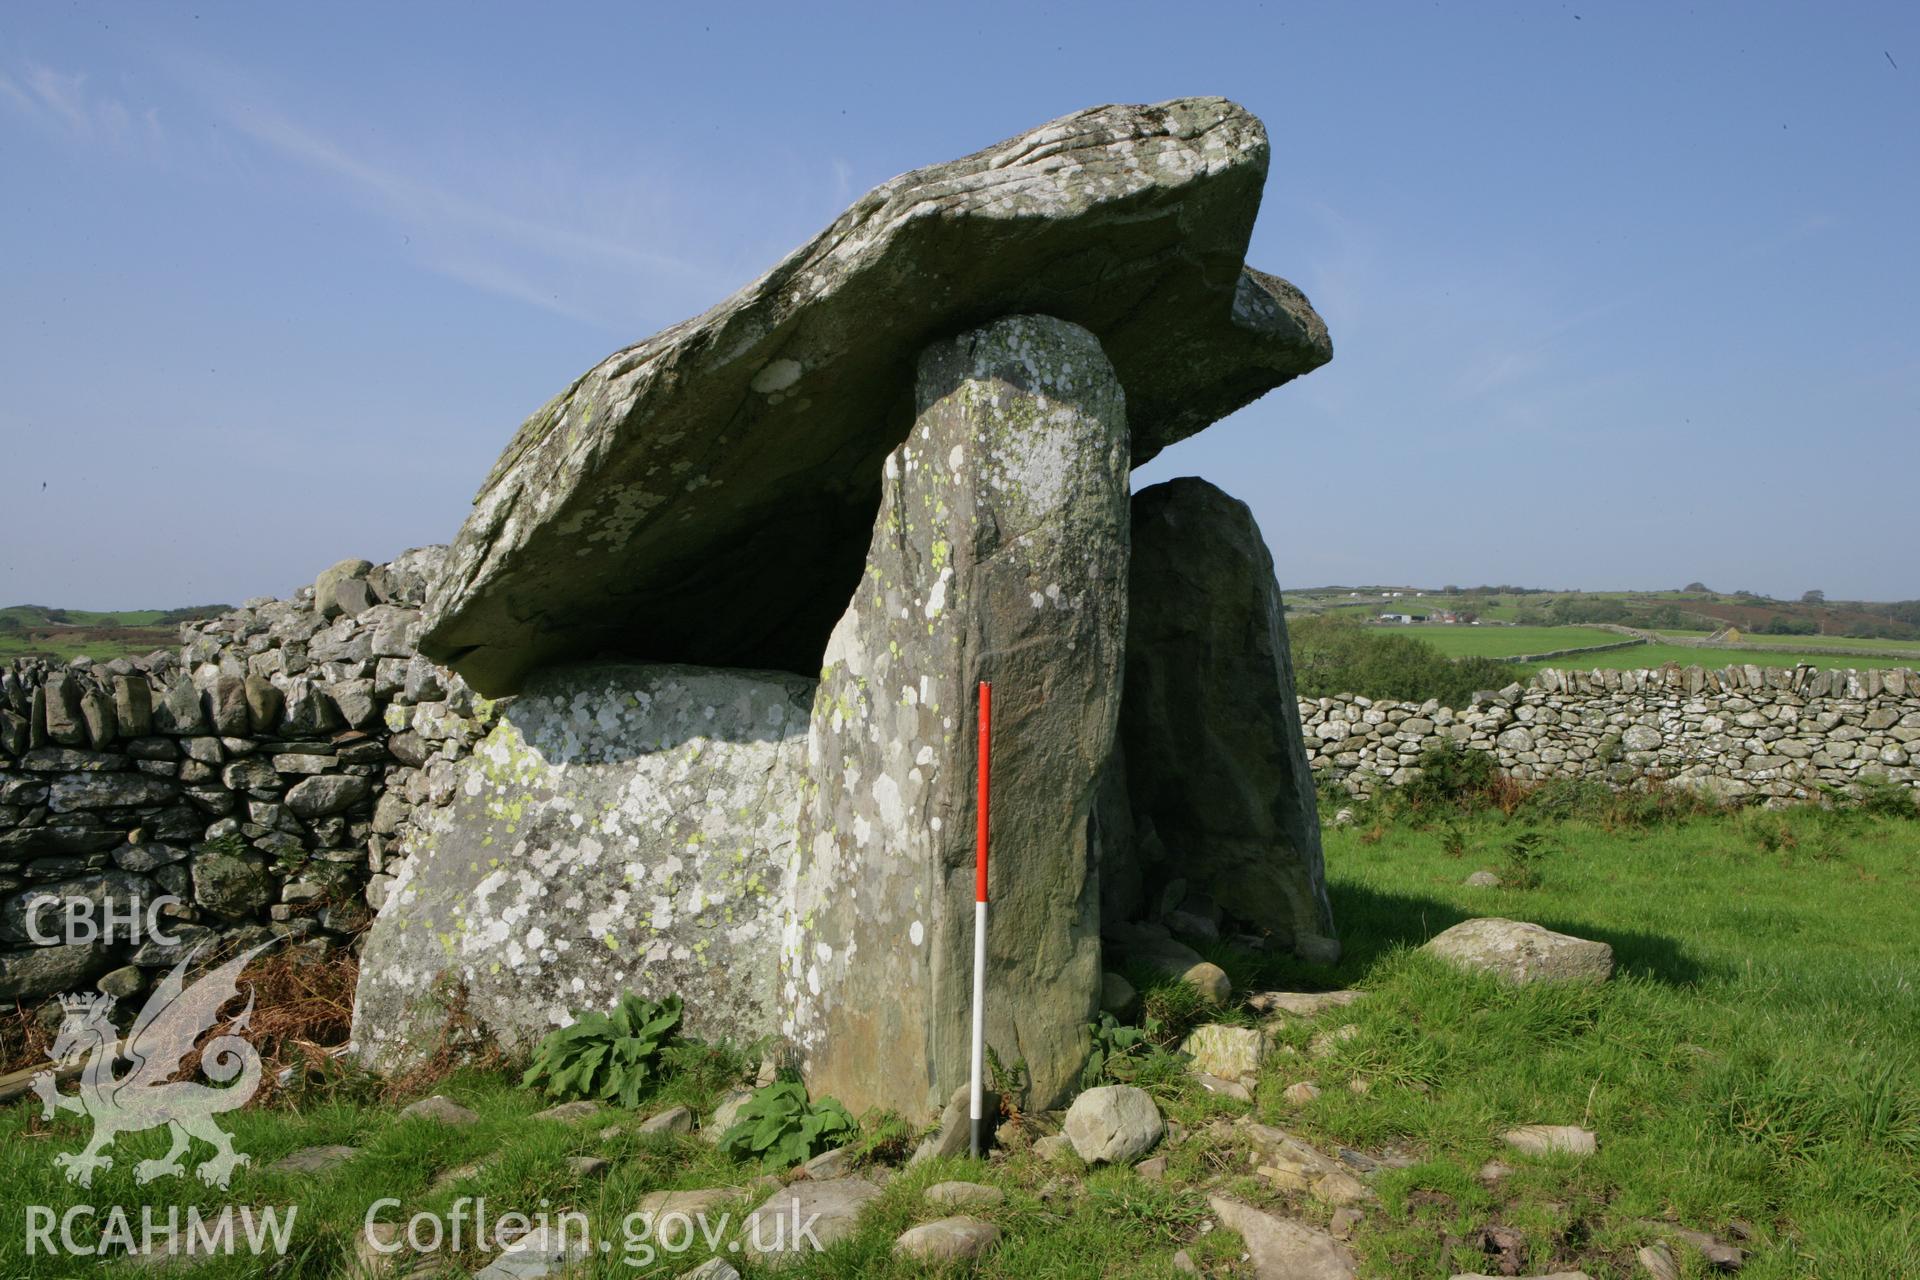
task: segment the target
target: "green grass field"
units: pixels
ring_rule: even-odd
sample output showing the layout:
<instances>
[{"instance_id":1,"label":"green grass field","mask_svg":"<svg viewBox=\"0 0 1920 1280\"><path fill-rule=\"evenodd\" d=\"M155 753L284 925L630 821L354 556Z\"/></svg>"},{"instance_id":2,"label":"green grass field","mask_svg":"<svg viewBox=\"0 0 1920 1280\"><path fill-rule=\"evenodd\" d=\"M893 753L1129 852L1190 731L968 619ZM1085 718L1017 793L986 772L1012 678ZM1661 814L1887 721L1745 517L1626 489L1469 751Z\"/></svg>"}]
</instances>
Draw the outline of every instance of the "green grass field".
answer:
<instances>
[{"instance_id":1,"label":"green grass field","mask_svg":"<svg viewBox=\"0 0 1920 1280\"><path fill-rule=\"evenodd\" d=\"M1569 820L1538 827L1491 813L1423 829L1362 811L1358 823L1326 832L1327 875L1346 955L1332 972L1216 946L1209 951L1244 991L1357 985L1370 993L1358 1004L1315 1021L1284 1020L1250 1105L1203 1092L1174 1067L1140 1076L1187 1135L1169 1146L1166 1180L1041 1160L1023 1148L995 1162L940 1161L895 1173L853 1237L779 1274L806 1277L923 1275L889 1253L901 1229L948 1213L920 1195L931 1182L958 1177L1000 1186L1006 1202L979 1212L1004 1230L1003 1245L969 1274L997 1277L1174 1277L1173 1252L1184 1247L1209 1275L1248 1275L1232 1232L1200 1233L1208 1192L1225 1191L1295 1218L1326 1224L1330 1208L1253 1176L1245 1130L1213 1121L1257 1117L1330 1152L1403 1153L1410 1163L1368 1175L1375 1195L1351 1241L1363 1277L1423 1280L1491 1267L1477 1243L1491 1229L1519 1242L1523 1276L1578 1267L1599 1280L1636 1277L1633 1250L1658 1238L1662 1219L1728 1239L1746 1233L1746 1280L1863 1280L1917 1275L1920 1232L1920 822L1816 810L1723 814L1634 830ZM405 1120L352 1088L294 1096L226 1118L240 1148L254 1157L225 1194L181 1177L136 1187L133 1164L163 1150L156 1133L124 1138L90 1192L62 1182L51 1157L81 1145L86 1127L70 1115L45 1123L36 1103L0 1108L0 1175L10 1206L297 1205L290 1255L270 1275L343 1276L369 1206L390 1196L389 1221L484 1194L492 1212L579 1209L614 1247L577 1275L676 1276L712 1252L740 1263L724 1242L629 1266L620 1225L646 1191L749 1184L758 1170L734 1163L695 1136L640 1136L634 1121L674 1100L704 1109L744 1058L718 1055L640 1107L571 1125L529 1118L547 1101L516 1087L509 1072L467 1070L433 1086L481 1113L468 1129ZM1506 915L1612 944L1620 968L1603 987L1511 986L1452 970L1415 949L1426 938L1471 915ZM1585 1125L1599 1136L1594 1157L1524 1157L1503 1148L1497 1134L1524 1123ZM1501 868L1522 831L1538 831L1538 888L1465 889L1470 871ZM0 1231L0 1275L73 1276L74 1260L25 1256L22 1229ZM315 1177L270 1171L278 1156L321 1142L358 1147L349 1163ZM233 1278L264 1273L241 1256L170 1274ZM1324 1058L1304 1053L1315 1034L1344 1021L1358 1029ZM1195 1004L1164 987L1148 994L1168 1017L1191 1015ZM1282 1091L1300 1079L1320 1084L1320 1098L1293 1106ZM575 1155L610 1160L603 1177L575 1171ZM1476 1176L1495 1157L1515 1170L1495 1184ZM1684 1245L1676 1248L1687 1278L1710 1274ZM481 1170L437 1187L441 1173L473 1163Z\"/></svg>"},{"instance_id":2,"label":"green grass field","mask_svg":"<svg viewBox=\"0 0 1920 1280\"><path fill-rule=\"evenodd\" d=\"M1920 641L1879 639L1841 636L1773 636L1752 632L1743 632L1743 639L1748 645L1792 647L1798 644L1827 648L1862 649L1880 649L1912 653L1920 658ZM1657 634L1680 638L1706 638L1714 633L1705 631L1690 631L1661 628Z\"/></svg>"},{"instance_id":3,"label":"green grass field","mask_svg":"<svg viewBox=\"0 0 1920 1280\"><path fill-rule=\"evenodd\" d=\"M1720 669L1732 665L1756 665L1764 668L1809 664L1821 669L1860 669L1920 666L1920 654L1911 659L1865 655L1847 656L1739 649L1702 648L1674 645L1648 644L1617 650L1583 654L1531 664L1516 664L1516 670L1530 672L1547 666L1562 669L1639 669L1660 667L1666 663Z\"/></svg>"},{"instance_id":4,"label":"green grass field","mask_svg":"<svg viewBox=\"0 0 1920 1280\"><path fill-rule=\"evenodd\" d=\"M125 656L140 656L159 648L175 648L178 637L172 628L154 629L150 635L121 639L49 637L28 639L17 633L0 632L0 664L17 657L32 656L50 657L63 661L83 656L100 661Z\"/></svg>"},{"instance_id":5,"label":"green grass field","mask_svg":"<svg viewBox=\"0 0 1920 1280\"><path fill-rule=\"evenodd\" d=\"M1782 637L1782 648L1697 648L1683 645L1647 644L1515 665L1516 676L1548 667L1582 669L1644 669L1675 662L1683 666L1722 668L1729 665L1787 666L1802 662L1824 669L1863 669L1920 665L1920 643L1849 641L1831 646L1858 649L1883 647L1913 650L1913 659L1862 653L1855 655L1805 653L1790 648L1788 638ZM1449 657L1479 656L1505 658L1522 654L1617 643L1626 637L1596 628L1573 626L1508 626L1414 625L1379 628L1385 634L1406 634L1436 648ZM1827 646L1828 637L1807 642Z\"/></svg>"},{"instance_id":6,"label":"green grass field","mask_svg":"<svg viewBox=\"0 0 1920 1280\"><path fill-rule=\"evenodd\" d=\"M56 610L60 617L60 625L120 627L142 627L155 625L168 614L165 610L92 611L75 609ZM23 626L46 626L52 621L48 611L38 606L18 605L0 608L0 620L12 619Z\"/></svg>"},{"instance_id":7,"label":"green grass field","mask_svg":"<svg viewBox=\"0 0 1920 1280\"><path fill-rule=\"evenodd\" d=\"M1479 656L1500 658L1572 648L1620 643L1630 637L1590 627L1430 625L1416 625L1395 628L1385 627L1381 629L1394 634L1406 634L1433 646L1449 657Z\"/></svg>"}]
</instances>

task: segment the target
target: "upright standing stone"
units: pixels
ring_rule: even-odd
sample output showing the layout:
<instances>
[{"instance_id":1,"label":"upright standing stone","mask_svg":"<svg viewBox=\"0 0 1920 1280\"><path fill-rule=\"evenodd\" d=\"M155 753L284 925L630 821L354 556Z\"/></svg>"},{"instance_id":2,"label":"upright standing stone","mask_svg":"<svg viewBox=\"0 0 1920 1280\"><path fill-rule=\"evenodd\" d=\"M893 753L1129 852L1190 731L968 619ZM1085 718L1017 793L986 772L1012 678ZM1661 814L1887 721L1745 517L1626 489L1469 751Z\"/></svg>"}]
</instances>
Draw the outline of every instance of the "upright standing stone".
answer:
<instances>
[{"instance_id":1,"label":"upright standing stone","mask_svg":"<svg viewBox=\"0 0 1920 1280\"><path fill-rule=\"evenodd\" d=\"M856 1112L883 1105L918 1117L936 1108L968 1077L978 681L994 682L994 850L987 1038L1004 1060L1028 1063L1033 1106L1054 1106L1070 1089L1085 1055L1084 1025L1096 1012L1100 988L1098 890L1088 831L1097 778L1114 745L1125 630L1129 450L1124 395L1096 338L1057 318L1011 317L930 347L920 358L913 432L884 462L882 502L861 584L830 640L808 741L811 776L781 957L789 1034L800 1046L813 1093L836 1096Z\"/></svg>"},{"instance_id":2,"label":"upright standing stone","mask_svg":"<svg viewBox=\"0 0 1920 1280\"><path fill-rule=\"evenodd\" d=\"M1212 897L1245 927L1270 934L1306 959L1329 962L1339 955L1324 878L1314 785L1302 737L1281 598L1269 552L1247 506L1203 480L1188 477L1153 486L1136 494L1132 506L1131 606L1122 730L1132 815L1137 833L1135 855L1148 848L1165 861L1136 870L1146 903L1172 878Z\"/></svg>"}]
</instances>

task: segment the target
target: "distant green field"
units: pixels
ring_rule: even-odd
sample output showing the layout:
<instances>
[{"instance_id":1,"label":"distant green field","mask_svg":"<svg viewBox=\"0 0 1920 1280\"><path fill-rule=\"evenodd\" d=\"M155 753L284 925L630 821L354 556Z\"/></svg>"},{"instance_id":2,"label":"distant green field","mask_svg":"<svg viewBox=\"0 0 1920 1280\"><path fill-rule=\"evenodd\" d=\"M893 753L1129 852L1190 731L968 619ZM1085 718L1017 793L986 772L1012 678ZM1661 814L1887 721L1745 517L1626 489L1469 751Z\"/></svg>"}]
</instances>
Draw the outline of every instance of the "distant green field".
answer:
<instances>
[{"instance_id":1,"label":"distant green field","mask_svg":"<svg viewBox=\"0 0 1920 1280\"><path fill-rule=\"evenodd\" d=\"M102 661L124 656L142 656L156 649L175 647L177 642L171 629L157 629L149 636L109 639L86 637L26 638L23 634L0 631L0 664L24 656L50 656L61 661L83 656Z\"/></svg>"},{"instance_id":2,"label":"distant green field","mask_svg":"<svg viewBox=\"0 0 1920 1280\"><path fill-rule=\"evenodd\" d=\"M1878 656L1801 655L1788 651L1765 651L1738 649L1701 648L1673 645L1650 644L1529 664L1515 664L1516 670L1534 671L1544 667L1583 670L1596 668L1635 669L1659 667L1669 662L1717 669L1732 665L1754 665L1762 667L1791 666L1803 662L1821 669L1859 669L1920 666L1920 654L1913 660Z\"/></svg>"},{"instance_id":3,"label":"distant green field","mask_svg":"<svg viewBox=\"0 0 1920 1280\"><path fill-rule=\"evenodd\" d=\"M1403 632L1431 645L1450 657L1484 656L1501 658L1572 648L1619 643L1628 638L1616 633L1589 627L1521 626L1413 625L1398 628L1382 627L1389 632Z\"/></svg>"},{"instance_id":4,"label":"distant green field","mask_svg":"<svg viewBox=\"0 0 1920 1280\"><path fill-rule=\"evenodd\" d=\"M167 615L167 611L153 610L93 611L76 609L61 609L53 611L59 615L58 623L62 625L120 627L142 627L156 625ZM37 606L17 605L0 608L0 619L16 619L23 627L53 625L57 620L50 617L48 611Z\"/></svg>"},{"instance_id":5,"label":"distant green field","mask_svg":"<svg viewBox=\"0 0 1920 1280\"><path fill-rule=\"evenodd\" d=\"M1776 645L1786 648L1801 644L1821 648L1876 649L1910 652L1920 658L1920 641L1836 636L1772 636L1759 633L1743 632L1743 640L1753 645L1770 647ZM1685 631L1662 627L1657 634L1664 636L1686 638L1705 638L1713 633L1702 631Z\"/></svg>"}]
</instances>

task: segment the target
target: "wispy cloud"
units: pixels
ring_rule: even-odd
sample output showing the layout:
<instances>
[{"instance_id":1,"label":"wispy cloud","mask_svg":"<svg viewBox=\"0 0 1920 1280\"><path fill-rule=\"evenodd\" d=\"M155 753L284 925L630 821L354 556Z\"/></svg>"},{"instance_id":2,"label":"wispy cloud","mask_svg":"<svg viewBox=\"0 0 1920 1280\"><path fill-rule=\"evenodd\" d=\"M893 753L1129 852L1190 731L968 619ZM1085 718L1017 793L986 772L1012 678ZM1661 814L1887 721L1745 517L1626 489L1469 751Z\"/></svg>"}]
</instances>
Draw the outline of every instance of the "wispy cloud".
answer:
<instances>
[{"instance_id":1,"label":"wispy cloud","mask_svg":"<svg viewBox=\"0 0 1920 1280\"><path fill-rule=\"evenodd\" d=\"M264 190L261 159L277 163L321 209L355 210L389 227L406 263L472 289L601 327L624 338L682 318L736 286L693 252L700 228L674 216L678 197L667 171L610 173L568 139L471 130L438 135L393 126L394 117L361 119L335 99L301 103L297 87L266 82L254 71L175 44L151 50L155 64L182 95L174 145L179 154L199 157L204 176L216 182L239 174L252 192Z\"/></svg>"},{"instance_id":2,"label":"wispy cloud","mask_svg":"<svg viewBox=\"0 0 1920 1280\"><path fill-rule=\"evenodd\" d=\"M64 72L42 65L30 64L14 76L0 72L0 99L15 113L50 133L74 142L125 147L158 148L166 143L157 108L134 109L117 97L92 90L85 74Z\"/></svg>"},{"instance_id":3,"label":"wispy cloud","mask_svg":"<svg viewBox=\"0 0 1920 1280\"><path fill-rule=\"evenodd\" d=\"M642 249L569 226L541 222L522 217L429 182L410 177L350 153L339 143L270 112L255 110L233 115L232 124L246 135L280 153L339 180L392 216L422 228L462 227L541 254L584 265L616 266L631 270L682 278L696 278L701 272L679 257Z\"/></svg>"}]
</instances>

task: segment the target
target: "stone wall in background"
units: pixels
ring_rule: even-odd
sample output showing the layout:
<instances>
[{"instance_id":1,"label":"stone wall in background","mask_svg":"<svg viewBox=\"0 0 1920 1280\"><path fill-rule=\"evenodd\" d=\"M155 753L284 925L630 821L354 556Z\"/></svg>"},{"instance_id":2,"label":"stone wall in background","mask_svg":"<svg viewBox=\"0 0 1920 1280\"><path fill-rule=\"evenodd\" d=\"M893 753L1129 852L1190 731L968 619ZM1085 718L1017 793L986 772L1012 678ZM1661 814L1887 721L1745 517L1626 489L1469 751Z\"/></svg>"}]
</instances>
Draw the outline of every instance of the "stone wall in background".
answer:
<instances>
[{"instance_id":1,"label":"stone wall in background","mask_svg":"<svg viewBox=\"0 0 1920 1280\"><path fill-rule=\"evenodd\" d=\"M387 565L342 561L287 601L255 599L239 610L182 628L182 648L134 659L56 664L22 659L0 670L0 1000L32 999L94 985L126 998L192 947L212 940L286 937L287 945L322 951L354 939L380 904L415 818L452 799L453 765L484 732L494 710L455 677L415 653L420 605L446 551L436 546L408 552ZM136 937L128 921L150 915L175 942ZM28 910L47 894L63 905L41 910L35 931ZM156 912L152 904L165 896L180 900Z\"/></svg>"},{"instance_id":2,"label":"stone wall in background","mask_svg":"<svg viewBox=\"0 0 1920 1280\"><path fill-rule=\"evenodd\" d=\"M218 939L252 943L274 934L315 952L355 942L394 884L402 859L441 826L463 775L458 767L498 721L498 708L415 651L423 595L446 553L424 547L383 566L343 561L286 601L255 599L237 611L182 628L182 648L134 659L56 664L24 659L0 669L0 1001L29 1000L94 985L127 998L193 946ZM1920 676L1909 670L1823 672L1749 667L1543 673L1458 709L1347 696L1299 702L1313 772L1359 796L1415 778L1421 752L1447 738L1490 753L1516 778L1592 777L1623 785L1650 775L1732 796L1790 802L1871 774L1920 788ZM40 944L29 935L28 907L50 894L120 935ZM179 899L164 921L174 944L125 937L125 922L163 896ZM42 915L42 934L65 934L59 908Z\"/></svg>"},{"instance_id":3,"label":"stone wall in background","mask_svg":"<svg viewBox=\"0 0 1920 1280\"><path fill-rule=\"evenodd\" d=\"M1920 676L1911 670L1823 671L1745 666L1716 670L1671 667L1653 670L1542 671L1526 683L1481 696L1464 709L1345 696L1299 702L1310 761L1320 782L1335 781L1357 797L1419 777L1418 760L1426 749L1449 740L1494 754L1503 770L1519 779L1592 778L1623 785L1651 776L1731 798L1751 797L1783 802L1804 800L1871 775L1920 788Z\"/></svg>"}]
</instances>

